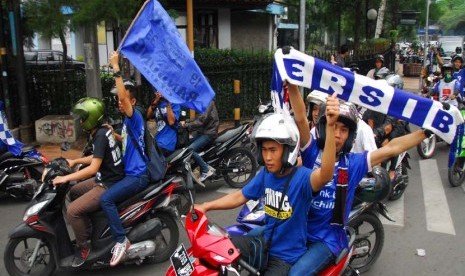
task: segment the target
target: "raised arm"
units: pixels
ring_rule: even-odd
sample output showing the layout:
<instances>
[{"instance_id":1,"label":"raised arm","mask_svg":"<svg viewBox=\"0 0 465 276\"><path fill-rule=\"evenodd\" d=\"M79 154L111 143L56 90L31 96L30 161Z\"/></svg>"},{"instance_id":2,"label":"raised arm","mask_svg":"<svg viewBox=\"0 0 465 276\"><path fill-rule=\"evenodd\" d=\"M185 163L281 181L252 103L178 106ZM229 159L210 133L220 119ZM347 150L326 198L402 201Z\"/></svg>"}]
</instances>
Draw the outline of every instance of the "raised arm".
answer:
<instances>
[{"instance_id":1,"label":"raised arm","mask_svg":"<svg viewBox=\"0 0 465 276\"><path fill-rule=\"evenodd\" d=\"M423 130L420 129L412 133L396 138L392 140L384 146L374 151L370 155L370 160L371 166L378 164L385 160L398 155L403 152L421 143L425 139L427 138Z\"/></svg>"},{"instance_id":2,"label":"raised arm","mask_svg":"<svg viewBox=\"0 0 465 276\"><path fill-rule=\"evenodd\" d=\"M326 119L325 146L323 150L322 160L321 167L313 172L310 177L311 181L312 189L315 192L320 191L327 183L333 179L333 176L336 159L335 129L335 124L338 118L340 110L339 109L339 101L336 97L336 92L330 97L328 97L326 105Z\"/></svg>"},{"instance_id":3,"label":"raised arm","mask_svg":"<svg viewBox=\"0 0 465 276\"><path fill-rule=\"evenodd\" d=\"M298 86L292 84L288 84L289 93L289 97L292 107L294 111L294 115L295 121L298 127L300 136L300 146L303 147L307 144L310 139L310 129L308 120L306 114L306 107L302 97L299 92Z\"/></svg>"},{"instance_id":4,"label":"raised arm","mask_svg":"<svg viewBox=\"0 0 465 276\"><path fill-rule=\"evenodd\" d=\"M131 102L130 96L124 85L123 78L119 76L115 77L115 81L117 92L118 99L122 106L122 109L124 113L127 117L132 117L133 113L133 108ZM110 63L115 73L120 72L119 61L119 55L115 50L111 55L110 59Z\"/></svg>"}]
</instances>

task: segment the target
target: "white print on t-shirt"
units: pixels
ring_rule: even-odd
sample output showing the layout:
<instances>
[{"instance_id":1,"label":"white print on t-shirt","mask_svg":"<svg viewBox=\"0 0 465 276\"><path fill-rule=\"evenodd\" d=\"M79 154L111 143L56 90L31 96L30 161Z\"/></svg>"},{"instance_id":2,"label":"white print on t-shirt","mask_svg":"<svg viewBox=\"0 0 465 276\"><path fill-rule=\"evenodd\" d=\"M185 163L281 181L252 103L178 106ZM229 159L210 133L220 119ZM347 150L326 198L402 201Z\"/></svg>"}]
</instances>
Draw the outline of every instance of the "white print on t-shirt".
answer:
<instances>
[{"instance_id":1,"label":"white print on t-shirt","mask_svg":"<svg viewBox=\"0 0 465 276\"><path fill-rule=\"evenodd\" d=\"M113 159L114 165L115 166L119 165L121 162L122 161L120 148L116 145L116 142L114 137L111 132L112 131L108 131L106 134L107 137L109 142L109 147L112 149L111 154Z\"/></svg>"},{"instance_id":2,"label":"white print on t-shirt","mask_svg":"<svg viewBox=\"0 0 465 276\"><path fill-rule=\"evenodd\" d=\"M282 196L282 192L279 191L275 191L270 188L266 188L265 191L265 213L274 218L279 219L288 219L292 214L292 207L289 202L288 196L286 194L283 201L281 210L278 216L278 211Z\"/></svg>"}]
</instances>

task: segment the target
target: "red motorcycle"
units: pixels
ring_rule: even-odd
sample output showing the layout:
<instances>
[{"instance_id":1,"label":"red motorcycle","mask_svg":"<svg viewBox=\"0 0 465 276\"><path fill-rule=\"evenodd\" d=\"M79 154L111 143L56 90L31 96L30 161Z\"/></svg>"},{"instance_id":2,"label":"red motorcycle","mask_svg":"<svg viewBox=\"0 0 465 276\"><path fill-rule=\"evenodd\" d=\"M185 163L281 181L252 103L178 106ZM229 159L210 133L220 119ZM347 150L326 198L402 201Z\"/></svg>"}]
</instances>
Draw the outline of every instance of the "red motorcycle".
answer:
<instances>
[{"instance_id":1,"label":"red motorcycle","mask_svg":"<svg viewBox=\"0 0 465 276\"><path fill-rule=\"evenodd\" d=\"M228 270L236 275L240 275L240 271L244 269L253 275L260 275L260 273L241 258L237 248L232 243L227 232L217 225L209 221L205 214L195 209L186 216L185 226L189 239L192 245L187 251L182 243L170 258L172 264L165 275L170 276L193 275L197 276L212 275L227 275ZM335 262L323 270L319 275L330 276L340 275L347 272L349 261L354 249L352 245L355 238L355 233L351 229L348 233L350 237L350 252L344 251L338 257ZM351 271L353 273L357 276L357 272Z\"/></svg>"}]
</instances>

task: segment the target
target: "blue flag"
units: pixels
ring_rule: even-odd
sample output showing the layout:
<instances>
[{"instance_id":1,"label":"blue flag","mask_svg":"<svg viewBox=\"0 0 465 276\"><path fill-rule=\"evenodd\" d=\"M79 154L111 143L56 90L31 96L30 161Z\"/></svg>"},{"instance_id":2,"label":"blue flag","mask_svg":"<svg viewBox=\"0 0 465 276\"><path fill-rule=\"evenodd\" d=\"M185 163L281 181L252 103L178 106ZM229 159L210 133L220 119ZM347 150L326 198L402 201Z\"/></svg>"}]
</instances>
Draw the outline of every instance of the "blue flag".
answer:
<instances>
[{"instance_id":1,"label":"blue flag","mask_svg":"<svg viewBox=\"0 0 465 276\"><path fill-rule=\"evenodd\" d=\"M16 156L20 155L22 151L23 144L19 141L15 139L8 127L6 118L4 112L3 103L4 102L0 101L0 143L3 143L7 148L9 152Z\"/></svg>"},{"instance_id":2,"label":"blue flag","mask_svg":"<svg viewBox=\"0 0 465 276\"><path fill-rule=\"evenodd\" d=\"M172 19L163 8L158 1L152 0L148 0L144 4L125 36L120 47L121 51L144 76L166 99L172 103L179 104L202 113L206 110L211 100L216 95L193 58L185 42L178 31Z\"/></svg>"}]
</instances>

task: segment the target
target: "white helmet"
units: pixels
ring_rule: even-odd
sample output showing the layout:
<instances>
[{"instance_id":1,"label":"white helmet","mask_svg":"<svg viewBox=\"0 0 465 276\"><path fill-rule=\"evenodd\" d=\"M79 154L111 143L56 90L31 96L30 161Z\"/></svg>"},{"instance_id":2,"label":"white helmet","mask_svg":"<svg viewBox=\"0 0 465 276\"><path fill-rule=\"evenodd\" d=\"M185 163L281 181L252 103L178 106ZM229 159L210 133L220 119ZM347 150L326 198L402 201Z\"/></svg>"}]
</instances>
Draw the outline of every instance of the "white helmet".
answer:
<instances>
[{"instance_id":1,"label":"white helmet","mask_svg":"<svg viewBox=\"0 0 465 276\"><path fill-rule=\"evenodd\" d=\"M272 140L284 146L284 150L282 158L282 166L281 170L294 166L297 160L300 144L300 138L298 129L294 121L291 117L286 118L283 114L271 114L266 116L258 123L253 132L252 139L260 149L262 141ZM260 165L264 165L263 157L260 150L257 157L257 160Z\"/></svg>"},{"instance_id":2,"label":"white helmet","mask_svg":"<svg viewBox=\"0 0 465 276\"><path fill-rule=\"evenodd\" d=\"M307 102L309 103L313 103L319 105L320 105L327 102L326 101L328 94L320 91L314 90L312 92L307 95Z\"/></svg>"}]
</instances>

